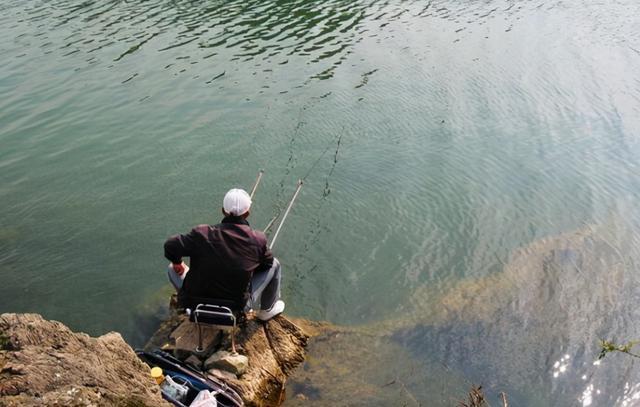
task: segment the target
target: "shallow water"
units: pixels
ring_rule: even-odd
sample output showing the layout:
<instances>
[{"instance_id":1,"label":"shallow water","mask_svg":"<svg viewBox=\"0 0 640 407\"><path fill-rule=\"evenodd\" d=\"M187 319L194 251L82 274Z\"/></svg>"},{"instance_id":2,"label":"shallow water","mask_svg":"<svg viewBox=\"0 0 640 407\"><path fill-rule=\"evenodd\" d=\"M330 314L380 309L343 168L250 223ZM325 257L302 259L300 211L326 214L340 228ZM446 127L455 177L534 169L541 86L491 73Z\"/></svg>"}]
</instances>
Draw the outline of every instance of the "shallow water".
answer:
<instances>
[{"instance_id":1,"label":"shallow water","mask_svg":"<svg viewBox=\"0 0 640 407\"><path fill-rule=\"evenodd\" d=\"M626 269L637 260L623 253L632 253L637 240L629 226L638 227L637 219L611 219L606 225L590 226L558 236L544 238L515 251L502 271L484 277L462 279L443 291L435 290L427 284L416 288L407 308L395 318L372 324L331 330L314 341L309 349L312 356L288 383L289 405L339 403L348 394L353 395L355 404L380 405L414 405L423 400L431 404L451 405L471 388L472 383L481 383L489 400L498 401L498 393L507 389L508 398L513 405L635 405L640 395L637 384L640 376L631 357L618 354L597 361L599 350L598 340L614 333L619 338L635 337L638 331L632 322L639 318L637 306L628 298L637 298L638 274Z\"/></svg>"},{"instance_id":2,"label":"shallow water","mask_svg":"<svg viewBox=\"0 0 640 407\"><path fill-rule=\"evenodd\" d=\"M585 397L580 375L564 380L553 365L588 366L597 355L595 339L604 336L621 340L639 337L634 310L639 297L635 276L636 242L640 119L640 4L627 0L595 4L573 1L335 1L249 2L10 0L0 5L0 279L0 311L34 311L95 335L117 329L133 344L140 344L161 315L167 292L162 254L163 239L195 224L217 222L221 197L231 185L250 186L259 168L267 171L252 214L252 224L262 228L285 204L300 177L307 181L275 250L284 266L287 313L355 327L384 326L379 352L406 352L398 361L413 359L412 381L402 380L419 403L450 406L451 399L432 398L433 392L465 391L473 381L504 392L527 405L634 405L623 396L636 394L638 376L625 357L606 359L598 370L612 378L595 383L590 399ZM503 291L486 288L508 279L518 258L535 263L524 274L541 288L529 291L524 284L506 285ZM593 228L598 247L576 244L567 252L562 239L587 228ZM373 364L364 381L381 390L390 379L377 375ZM619 286L600 289L613 266L621 276ZM426 390L417 391L421 378L449 377ZM368 356L353 356L352 364L366 370ZM575 277L570 274L579 259L590 259ZM538 313L553 314L552 324L544 324ZM531 257L520 255L522 248L539 248Z\"/></svg>"}]
</instances>

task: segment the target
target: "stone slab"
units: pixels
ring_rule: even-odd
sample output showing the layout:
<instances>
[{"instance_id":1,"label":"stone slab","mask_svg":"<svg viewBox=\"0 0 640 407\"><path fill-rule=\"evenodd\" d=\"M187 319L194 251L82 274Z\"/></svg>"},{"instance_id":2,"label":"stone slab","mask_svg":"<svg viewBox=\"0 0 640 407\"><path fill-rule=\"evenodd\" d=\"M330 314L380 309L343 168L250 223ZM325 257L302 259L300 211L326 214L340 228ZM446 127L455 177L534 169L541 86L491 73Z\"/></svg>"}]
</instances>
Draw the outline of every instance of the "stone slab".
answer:
<instances>
[{"instance_id":1,"label":"stone slab","mask_svg":"<svg viewBox=\"0 0 640 407\"><path fill-rule=\"evenodd\" d=\"M182 351L194 352L198 345L198 328L196 324L187 320L179 325L170 335L170 338L175 341L175 350ZM205 352L211 350L219 344L220 336L219 334L221 330L211 326L202 325L202 342Z\"/></svg>"}]
</instances>

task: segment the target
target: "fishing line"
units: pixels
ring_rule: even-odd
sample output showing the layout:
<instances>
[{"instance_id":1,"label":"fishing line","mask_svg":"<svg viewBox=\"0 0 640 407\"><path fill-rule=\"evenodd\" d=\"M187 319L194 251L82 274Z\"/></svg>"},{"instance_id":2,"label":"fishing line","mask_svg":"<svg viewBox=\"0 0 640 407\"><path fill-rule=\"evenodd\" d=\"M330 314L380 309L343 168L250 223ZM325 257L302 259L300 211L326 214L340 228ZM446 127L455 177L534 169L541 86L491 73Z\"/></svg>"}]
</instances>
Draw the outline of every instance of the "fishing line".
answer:
<instances>
[{"instance_id":1,"label":"fishing line","mask_svg":"<svg viewBox=\"0 0 640 407\"><path fill-rule=\"evenodd\" d=\"M302 179L304 182L307 178L315 168L317 165L330 149L336 140L338 140L338 144L339 143L342 137L342 131L340 134L331 140L330 141L327 146L321 154L316 160L309 170ZM343 130L344 132L344 127Z\"/></svg>"},{"instance_id":2,"label":"fishing line","mask_svg":"<svg viewBox=\"0 0 640 407\"><path fill-rule=\"evenodd\" d=\"M336 140L341 140L343 134L342 133L330 140L326 147L318 157L312 165L307 172L300 180L300 181L304 182L308 178L319 163L322 159L327 153L329 151ZM277 214L273 217L264 229L264 233L267 233L282 213L282 209L280 206L277 210Z\"/></svg>"}]
</instances>

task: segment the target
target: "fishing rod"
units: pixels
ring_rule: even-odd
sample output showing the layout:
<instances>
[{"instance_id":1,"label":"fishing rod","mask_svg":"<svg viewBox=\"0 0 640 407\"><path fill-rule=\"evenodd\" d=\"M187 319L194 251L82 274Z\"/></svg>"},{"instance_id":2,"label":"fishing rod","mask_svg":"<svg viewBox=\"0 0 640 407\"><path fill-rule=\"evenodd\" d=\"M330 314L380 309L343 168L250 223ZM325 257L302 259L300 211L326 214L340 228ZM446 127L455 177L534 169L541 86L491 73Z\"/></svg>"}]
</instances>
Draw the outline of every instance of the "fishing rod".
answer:
<instances>
[{"instance_id":1,"label":"fishing rod","mask_svg":"<svg viewBox=\"0 0 640 407\"><path fill-rule=\"evenodd\" d=\"M298 195L301 189L303 184L303 180L299 179L297 183L297 187L286 209L278 227L275 232L270 244L269 245L269 249L271 250L275 243L281 229L294 203L294 202Z\"/></svg>"},{"instance_id":2,"label":"fishing rod","mask_svg":"<svg viewBox=\"0 0 640 407\"><path fill-rule=\"evenodd\" d=\"M260 183L264 173L264 169L260 169L258 174L253 186L251 190L250 197L253 201L253 198ZM266 233L271 227L278 218L280 214L278 214L270 220L270 221L266 227L263 231Z\"/></svg>"},{"instance_id":3,"label":"fishing rod","mask_svg":"<svg viewBox=\"0 0 640 407\"><path fill-rule=\"evenodd\" d=\"M251 190L250 196L252 200L260 183L264 173L264 170L260 169L258 174L253 186ZM266 227L264 228L263 232L266 233L269 231L275 222L280 216L281 212L280 212L270 220Z\"/></svg>"},{"instance_id":4,"label":"fishing rod","mask_svg":"<svg viewBox=\"0 0 640 407\"><path fill-rule=\"evenodd\" d=\"M278 214L272 218L262 232L267 233L278 218L279 216L279 214Z\"/></svg>"},{"instance_id":5,"label":"fishing rod","mask_svg":"<svg viewBox=\"0 0 640 407\"><path fill-rule=\"evenodd\" d=\"M262 177L264 173L264 170L260 169L255 182L250 193L250 197L252 201L258 187L261 181Z\"/></svg>"}]
</instances>

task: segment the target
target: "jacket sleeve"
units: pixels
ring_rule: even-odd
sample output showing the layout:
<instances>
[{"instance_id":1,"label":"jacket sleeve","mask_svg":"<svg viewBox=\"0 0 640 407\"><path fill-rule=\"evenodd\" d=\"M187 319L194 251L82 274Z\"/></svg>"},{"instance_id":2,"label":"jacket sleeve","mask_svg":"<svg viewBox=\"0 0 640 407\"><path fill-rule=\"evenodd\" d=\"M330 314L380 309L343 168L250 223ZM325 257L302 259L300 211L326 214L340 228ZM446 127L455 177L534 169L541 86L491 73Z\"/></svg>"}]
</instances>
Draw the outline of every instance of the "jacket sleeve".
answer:
<instances>
[{"instance_id":1,"label":"jacket sleeve","mask_svg":"<svg viewBox=\"0 0 640 407\"><path fill-rule=\"evenodd\" d=\"M258 238L261 244L260 251L261 254L260 259L260 270L267 270L272 267L274 257L271 251L268 247L266 235L262 232L258 232Z\"/></svg>"},{"instance_id":2,"label":"jacket sleeve","mask_svg":"<svg viewBox=\"0 0 640 407\"><path fill-rule=\"evenodd\" d=\"M196 233L195 229L187 234L178 234L167 239L164 245L164 253L166 258L174 264L181 263L183 257L191 256L195 252L196 248L197 233Z\"/></svg>"}]
</instances>

